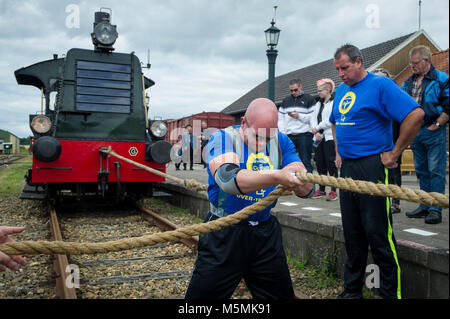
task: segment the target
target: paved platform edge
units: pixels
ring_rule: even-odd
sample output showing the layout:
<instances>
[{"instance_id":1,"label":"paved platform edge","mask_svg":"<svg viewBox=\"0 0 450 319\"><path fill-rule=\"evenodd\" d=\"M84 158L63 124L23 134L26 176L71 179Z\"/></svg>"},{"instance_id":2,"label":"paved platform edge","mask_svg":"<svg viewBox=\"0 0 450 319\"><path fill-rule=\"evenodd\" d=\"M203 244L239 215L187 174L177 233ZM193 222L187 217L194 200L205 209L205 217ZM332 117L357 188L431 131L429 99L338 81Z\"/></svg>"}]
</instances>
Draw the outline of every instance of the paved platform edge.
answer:
<instances>
[{"instance_id":1,"label":"paved platform edge","mask_svg":"<svg viewBox=\"0 0 450 319\"><path fill-rule=\"evenodd\" d=\"M298 216L291 216L289 211L283 210L273 210L272 214L276 216L282 226L283 232L283 244L293 257L302 260L308 257L308 263L313 265L322 266L331 262L335 265L335 271L339 277L343 277L346 256L342 226L319 222ZM403 240L397 240L397 253L401 270L402 294L404 298L420 299L427 298L437 299L444 298L449 299L449 251L445 249L438 249L409 241ZM166 198L171 204L188 209L193 214L201 218L205 218L209 210L209 202L193 192L181 186L170 183L156 183L155 188L173 195ZM370 252L367 265L373 263Z\"/></svg>"}]
</instances>

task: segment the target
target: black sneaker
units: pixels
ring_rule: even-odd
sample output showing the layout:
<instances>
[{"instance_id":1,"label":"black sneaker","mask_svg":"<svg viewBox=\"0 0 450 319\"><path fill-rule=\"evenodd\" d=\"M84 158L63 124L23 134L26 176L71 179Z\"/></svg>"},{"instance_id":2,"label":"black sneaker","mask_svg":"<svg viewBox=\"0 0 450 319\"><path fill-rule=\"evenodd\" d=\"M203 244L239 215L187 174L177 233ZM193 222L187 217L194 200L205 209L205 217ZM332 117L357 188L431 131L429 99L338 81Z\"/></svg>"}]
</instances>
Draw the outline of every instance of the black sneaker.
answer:
<instances>
[{"instance_id":1,"label":"black sneaker","mask_svg":"<svg viewBox=\"0 0 450 319\"><path fill-rule=\"evenodd\" d=\"M427 215L425 219L425 223L430 224L438 224L442 222L442 214L439 212L438 211L430 210L428 215Z\"/></svg>"},{"instance_id":2,"label":"black sneaker","mask_svg":"<svg viewBox=\"0 0 450 319\"><path fill-rule=\"evenodd\" d=\"M409 212L406 212L405 215L410 218L421 218L425 217L429 214L428 210L423 210L423 209L419 207L413 211Z\"/></svg>"},{"instance_id":3,"label":"black sneaker","mask_svg":"<svg viewBox=\"0 0 450 319\"><path fill-rule=\"evenodd\" d=\"M363 293L357 293L347 292L345 291L336 297L336 299L363 299L362 294Z\"/></svg>"}]
</instances>

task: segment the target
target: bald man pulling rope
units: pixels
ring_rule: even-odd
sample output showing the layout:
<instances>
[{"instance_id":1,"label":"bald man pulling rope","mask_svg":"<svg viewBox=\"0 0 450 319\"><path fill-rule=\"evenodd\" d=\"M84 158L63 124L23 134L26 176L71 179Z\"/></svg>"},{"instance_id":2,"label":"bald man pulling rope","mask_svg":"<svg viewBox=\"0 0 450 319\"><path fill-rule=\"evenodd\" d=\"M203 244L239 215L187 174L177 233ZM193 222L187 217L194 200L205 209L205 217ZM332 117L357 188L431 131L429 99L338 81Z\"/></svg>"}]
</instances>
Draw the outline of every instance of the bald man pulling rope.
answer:
<instances>
[{"instance_id":1,"label":"bald man pulling rope","mask_svg":"<svg viewBox=\"0 0 450 319\"><path fill-rule=\"evenodd\" d=\"M210 211L206 221L213 220L226 215L232 214L264 198L279 184L292 191L299 197L307 197L312 195L314 191L313 184L301 182L293 175L295 171L307 171L296 153L294 145L285 134L278 132L277 127L278 114L275 104L268 99L260 98L251 102L239 126L233 126L215 132L209 141L207 148L207 170L209 177L208 195L210 203ZM230 297L243 277L254 298L294 298L292 284L282 243L281 228L276 218L269 212L276 204L272 204L239 223L223 229L200 236L197 258L192 277L185 296L189 299L205 298L221 299Z\"/></svg>"}]
</instances>

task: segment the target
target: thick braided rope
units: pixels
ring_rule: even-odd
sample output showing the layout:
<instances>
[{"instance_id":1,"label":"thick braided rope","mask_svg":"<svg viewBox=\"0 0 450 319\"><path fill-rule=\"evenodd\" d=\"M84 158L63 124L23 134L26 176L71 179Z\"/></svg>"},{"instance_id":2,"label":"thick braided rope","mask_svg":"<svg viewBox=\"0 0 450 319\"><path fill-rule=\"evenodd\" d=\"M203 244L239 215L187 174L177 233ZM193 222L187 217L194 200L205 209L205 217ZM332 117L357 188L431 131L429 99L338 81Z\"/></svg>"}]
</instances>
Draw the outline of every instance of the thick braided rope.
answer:
<instances>
[{"instance_id":1,"label":"thick braided rope","mask_svg":"<svg viewBox=\"0 0 450 319\"><path fill-rule=\"evenodd\" d=\"M176 230L153 234L135 238L129 238L113 241L97 243L84 243L57 241L33 241L13 242L0 245L0 251L10 255L33 254L31 255L43 254L47 255L54 254L69 254L73 255L103 253L133 249L171 241L178 241L182 239L211 232L238 223L253 214L265 208L278 198L286 193L282 187L278 187L262 200L251 205L238 212L206 223L190 225Z\"/></svg>"},{"instance_id":2,"label":"thick braided rope","mask_svg":"<svg viewBox=\"0 0 450 319\"><path fill-rule=\"evenodd\" d=\"M10 255L33 254L93 254L132 249L170 241L177 241L181 239L211 232L237 223L245 219L252 214L265 208L280 196L292 194L281 187L277 187L273 192L259 202L245 208L238 212L207 223L193 225L175 230L140 237L100 243L81 243L54 241L32 241L16 242L0 245L0 251ZM395 185L376 184L364 181L356 181L349 178L338 178L301 172L297 172L296 176L302 181L340 188L345 190L378 196L387 196L430 205L439 205L443 207L449 207L448 195L439 194L401 188ZM108 149L104 152L122 159L158 175L165 177L185 186L191 190L206 194L206 186L194 180L184 180L163 173L123 157Z\"/></svg>"},{"instance_id":3,"label":"thick braided rope","mask_svg":"<svg viewBox=\"0 0 450 319\"><path fill-rule=\"evenodd\" d=\"M183 179L173 176L164 173L158 170L149 167L129 159L118 154L111 149L111 147L101 149L102 152L112 156L116 157L125 161L141 168L159 176L163 177L183 186L192 191L200 194L204 198L208 199L206 191L207 189L207 185L202 184L194 179Z\"/></svg>"},{"instance_id":4,"label":"thick braided rope","mask_svg":"<svg viewBox=\"0 0 450 319\"><path fill-rule=\"evenodd\" d=\"M372 182L358 180L354 180L350 178L337 178L330 176L313 174L302 172L296 172L296 176L300 181L338 188L342 190L377 196L391 197L424 204L428 206L440 206L445 208L449 208L449 199L448 195L439 193L430 193L420 190L415 190L404 188L391 184L387 185L380 183L379 185Z\"/></svg>"},{"instance_id":5,"label":"thick braided rope","mask_svg":"<svg viewBox=\"0 0 450 319\"><path fill-rule=\"evenodd\" d=\"M295 174L300 181L338 188L349 191L372 195L396 198L418 203L424 204L428 206L440 206L445 208L449 208L449 199L448 195L439 193L430 193L420 190L415 190L404 188L391 184L387 185L383 184L376 184L371 182L354 180L350 178L336 178L331 176L321 175L299 172ZM166 178L186 187L187 189L200 194L207 199L206 186L193 179L188 179L184 180L158 171L119 155L109 148L102 149L103 152L121 159L153 173Z\"/></svg>"}]
</instances>

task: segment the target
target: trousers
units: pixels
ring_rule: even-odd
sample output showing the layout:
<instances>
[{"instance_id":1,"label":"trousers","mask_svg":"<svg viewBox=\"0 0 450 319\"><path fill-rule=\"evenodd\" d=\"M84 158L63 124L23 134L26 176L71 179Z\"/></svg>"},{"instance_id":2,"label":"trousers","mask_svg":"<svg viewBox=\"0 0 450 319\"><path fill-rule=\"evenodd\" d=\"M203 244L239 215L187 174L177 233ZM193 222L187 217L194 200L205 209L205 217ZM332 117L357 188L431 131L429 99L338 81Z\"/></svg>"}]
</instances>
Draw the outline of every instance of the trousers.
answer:
<instances>
[{"instance_id":1,"label":"trousers","mask_svg":"<svg viewBox=\"0 0 450 319\"><path fill-rule=\"evenodd\" d=\"M229 299L239 283L243 278L254 299L291 299L295 297L282 243L281 226L275 217L271 216L267 221L259 222L257 226L252 226L246 221L200 236L199 240L197 257L189 285L185 295L185 299ZM215 219L215 215L211 215L208 219Z\"/></svg>"},{"instance_id":2,"label":"trousers","mask_svg":"<svg viewBox=\"0 0 450 319\"><path fill-rule=\"evenodd\" d=\"M371 250L374 262L379 268L379 281L380 285L378 292L383 298L392 299L401 299L400 269L396 249L396 243L392 227L392 216L390 209L389 198L368 195L340 190L340 197L341 212L347 257L344 274L344 289L348 292L360 293L362 290L367 261L369 245ZM374 182L388 184L388 170L382 165L380 154L358 159L344 159L341 168L341 177Z\"/></svg>"},{"instance_id":3,"label":"trousers","mask_svg":"<svg viewBox=\"0 0 450 319\"><path fill-rule=\"evenodd\" d=\"M419 180L420 189L426 192L432 192L445 193L446 163L447 160L446 155L446 124L444 126L434 131L429 130L425 127L422 127L414 140L410 145L414 155L414 163L416 174ZM420 204L420 208L424 210L434 210L440 212L442 211L442 207L438 206L431 206L429 207L423 204Z\"/></svg>"},{"instance_id":4,"label":"trousers","mask_svg":"<svg viewBox=\"0 0 450 319\"><path fill-rule=\"evenodd\" d=\"M329 175L338 178L338 170L335 164L335 147L334 140L325 141L324 140L314 149L315 153L315 160L317 168L318 173L322 175L327 175L328 172ZM325 191L325 186L321 185L319 188L321 191ZM331 190L336 192L336 188L332 187Z\"/></svg>"},{"instance_id":5,"label":"trousers","mask_svg":"<svg viewBox=\"0 0 450 319\"><path fill-rule=\"evenodd\" d=\"M313 134L309 132L305 133L293 134L288 135L288 136L296 147L296 151L298 154L308 173L312 173L313 170L311 162L313 143Z\"/></svg>"}]
</instances>

